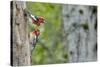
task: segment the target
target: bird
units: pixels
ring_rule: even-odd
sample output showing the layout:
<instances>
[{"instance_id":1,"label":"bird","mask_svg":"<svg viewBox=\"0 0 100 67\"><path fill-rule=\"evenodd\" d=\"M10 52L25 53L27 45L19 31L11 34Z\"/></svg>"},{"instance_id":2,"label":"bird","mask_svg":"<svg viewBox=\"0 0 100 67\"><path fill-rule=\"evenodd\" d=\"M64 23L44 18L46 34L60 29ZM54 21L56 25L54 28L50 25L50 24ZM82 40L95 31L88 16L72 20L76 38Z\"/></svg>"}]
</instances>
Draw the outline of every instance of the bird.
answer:
<instances>
[{"instance_id":1,"label":"bird","mask_svg":"<svg viewBox=\"0 0 100 67\"><path fill-rule=\"evenodd\" d=\"M31 32L30 33L30 41L31 47L30 45L31 49L31 50L35 49L36 43L38 42L38 38L40 34L40 30L37 28L36 28Z\"/></svg>"},{"instance_id":2,"label":"bird","mask_svg":"<svg viewBox=\"0 0 100 67\"><path fill-rule=\"evenodd\" d=\"M33 24L37 25L38 26L39 26L43 23L45 23L44 18L43 16L38 16L34 15L30 12L26 10L24 10L24 16L28 16L32 23Z\"/></svg>"}]
</instances>

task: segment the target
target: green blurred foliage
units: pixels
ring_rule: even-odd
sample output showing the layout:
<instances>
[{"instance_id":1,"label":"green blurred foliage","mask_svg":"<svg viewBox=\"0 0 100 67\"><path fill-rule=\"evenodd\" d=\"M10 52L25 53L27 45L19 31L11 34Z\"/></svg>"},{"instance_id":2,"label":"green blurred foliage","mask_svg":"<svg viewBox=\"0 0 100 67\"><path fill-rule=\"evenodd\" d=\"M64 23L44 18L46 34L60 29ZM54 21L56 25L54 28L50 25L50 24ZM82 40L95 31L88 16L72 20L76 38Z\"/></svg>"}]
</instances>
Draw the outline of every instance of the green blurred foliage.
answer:
<instances>
[{"instance_id":1,"label":"green blurred foliage","mask_svg":"<svg viewBox=\"0 0 100 67\"><path fill-rule=\"evenodd\" d=\"M39 42L37 44L35 49L33 50L32 55L32 64L43 64L58 63L62 63L67 62L68 58L67 51L66 53L63 45L63 40L64 34L63 30L61 26L62 24L61 9L61 5L59 4L46 3L32 2L27 2L27 10L28 10L34 15L39 16L43 16L45 18L46 24L45 22L44 27L39 27L44 29L44 31L40 33L39 40ZM32 27L32 24L31 27L29 27L30 32L33 28Z\"/></svg>"}]
</instances>

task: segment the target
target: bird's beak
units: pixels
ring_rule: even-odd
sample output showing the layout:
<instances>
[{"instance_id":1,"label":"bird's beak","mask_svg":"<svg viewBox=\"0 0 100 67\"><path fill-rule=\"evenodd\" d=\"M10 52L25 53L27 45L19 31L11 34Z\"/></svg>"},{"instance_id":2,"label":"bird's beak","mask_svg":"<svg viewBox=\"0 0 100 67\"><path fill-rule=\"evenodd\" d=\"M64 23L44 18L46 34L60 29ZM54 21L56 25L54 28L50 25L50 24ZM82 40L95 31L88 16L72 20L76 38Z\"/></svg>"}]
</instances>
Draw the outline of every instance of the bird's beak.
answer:
<instances>
[{"instance_id":1,"label":"bird's beak","mask_svg":"<svg viewBox=\"0 0 100 67\"><path fill-rule=\"evenodd\" d=\"M46 21L43 21L43 23L46 23Z\"/></svg>"}]
</instances>

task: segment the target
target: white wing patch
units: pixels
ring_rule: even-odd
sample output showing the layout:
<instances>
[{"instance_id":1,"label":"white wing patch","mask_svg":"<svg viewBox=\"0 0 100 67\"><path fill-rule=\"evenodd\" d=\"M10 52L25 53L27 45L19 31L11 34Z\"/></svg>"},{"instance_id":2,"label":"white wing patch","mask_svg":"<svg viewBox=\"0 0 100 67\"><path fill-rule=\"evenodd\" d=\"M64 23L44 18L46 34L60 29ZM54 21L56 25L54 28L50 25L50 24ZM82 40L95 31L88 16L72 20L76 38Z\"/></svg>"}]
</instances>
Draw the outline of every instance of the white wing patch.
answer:
<instances>
[{"instance_id":1,"label":"white wing patch","mask_svg":"<svg viewBox=\"0 0 100 67\"><path fill-rule=\"evenodd\" d=\"M31 15L31 17L35 20L37 20L34 15Z\"/></svg>"}]
</instances>

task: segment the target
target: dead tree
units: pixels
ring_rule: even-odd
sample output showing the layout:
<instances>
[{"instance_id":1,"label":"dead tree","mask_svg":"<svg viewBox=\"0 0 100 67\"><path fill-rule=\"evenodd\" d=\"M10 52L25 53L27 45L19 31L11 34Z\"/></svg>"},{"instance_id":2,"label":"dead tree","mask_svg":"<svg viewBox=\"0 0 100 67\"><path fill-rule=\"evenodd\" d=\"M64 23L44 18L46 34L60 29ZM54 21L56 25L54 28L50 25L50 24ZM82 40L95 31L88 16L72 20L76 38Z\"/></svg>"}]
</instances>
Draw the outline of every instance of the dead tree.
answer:
<instances>
[{"instance_id":1,"label":"dead tree","mask_svg":"<svg viewBox=\"0 0 100 67\"><path fill-rule=\"evenodd\" d=\"M65 30L66 36L65 38L66 48L68 48L69 60L68 62L79 62L92 61L96 61L97 59L97 33L96 29L97 25L97 8L96 6L92 6L78 5L63 5L62 8L63 21L63 25Z\"/></svg>"},{"instance_id":2,"label":"dead tree","mask_svg":"<svg viewBox=\"0 0 100 67\"><path fill-rule=\"evenodd\" d=\"M28 31L28 24L26 19L25 18L23 9L27 8L26 7L26 3L22 1L12 1L11 4L11 65L16 66L30 65L31 64L30 61L30 48L29 44Z\"/></svg>"}]
</instances>

